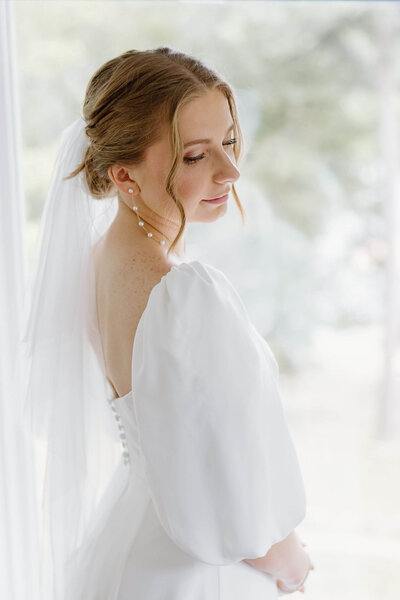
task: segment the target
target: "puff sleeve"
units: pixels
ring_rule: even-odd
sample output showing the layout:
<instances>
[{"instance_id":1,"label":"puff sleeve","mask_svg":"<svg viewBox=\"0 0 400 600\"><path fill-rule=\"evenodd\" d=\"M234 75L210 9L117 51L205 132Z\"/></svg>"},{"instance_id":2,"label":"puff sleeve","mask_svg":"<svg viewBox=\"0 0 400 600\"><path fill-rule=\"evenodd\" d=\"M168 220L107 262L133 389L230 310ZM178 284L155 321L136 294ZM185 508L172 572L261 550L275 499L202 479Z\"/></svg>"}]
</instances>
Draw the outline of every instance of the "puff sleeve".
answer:
<instances>
[{"instance_id":1,"label":"puff sleeve","mask_svg":"<svg viewBox=\"0 0 400 600\"><path fill-rule=\"evenodd\" d=\"M305 492L296 453L286 423L278 391L278 365L268 345L254 327L238 294L229 280L219 269L193 260L172 268L153 289L136 331L132 360L132 391L141 451L152 501L162 526L174 543L187 553L206 563L224 565L265 555L271 545L285 538L305 517Z\"/></svg>"}]
</instances>

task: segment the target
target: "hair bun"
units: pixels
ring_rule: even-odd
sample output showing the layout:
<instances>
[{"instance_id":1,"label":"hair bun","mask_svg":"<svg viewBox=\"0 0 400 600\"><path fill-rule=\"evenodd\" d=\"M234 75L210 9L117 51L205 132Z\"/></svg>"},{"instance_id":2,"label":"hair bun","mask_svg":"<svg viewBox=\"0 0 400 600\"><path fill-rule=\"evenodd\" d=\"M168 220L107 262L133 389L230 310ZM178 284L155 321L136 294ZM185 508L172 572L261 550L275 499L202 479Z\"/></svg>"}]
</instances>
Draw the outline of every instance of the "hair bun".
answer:
<instances>
[{"instance_id":1,"label":"hair bun","mask_svg":"<svg viewBox=\"0 0 400 600\"><path fill-rule=\"evenodd\" d=\"M101 199L109 197L113 190L114 186L108 175L104 176L96 169L96 151L91 144L87 149L83 165L84 165L86 179L90 192L95 198Z\"/></svg>"}]
</instances>

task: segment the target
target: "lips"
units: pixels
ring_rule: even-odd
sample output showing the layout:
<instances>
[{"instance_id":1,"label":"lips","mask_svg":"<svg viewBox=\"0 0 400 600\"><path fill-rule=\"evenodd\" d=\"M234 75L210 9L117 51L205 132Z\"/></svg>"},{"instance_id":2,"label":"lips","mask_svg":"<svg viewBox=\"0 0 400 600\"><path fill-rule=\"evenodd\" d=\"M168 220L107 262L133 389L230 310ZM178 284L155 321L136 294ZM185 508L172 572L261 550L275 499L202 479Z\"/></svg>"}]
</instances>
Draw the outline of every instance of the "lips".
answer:
<instances>
[{"instance_id":1,"label":"lips","mask_svg":"<svg viewBox=\"0 0 400 600\"><path fill-rule=\"evenodd\" d=\"M224 203L228 200L228 193L215 199L205 199L202 201L211 204L216 205Z\"/></svg>"},{"instance_id":2,"label":"lips","mask_svg":"<svg viewBox=\"0 0 400 600\"><path fill-rule=\"evenodd\" d=\"M229 189L228 191L221 195L220 196L209 199L205 199L206 201L217 200L221 199L223 197L229 193Z\"/></svg>"}]
</instances>

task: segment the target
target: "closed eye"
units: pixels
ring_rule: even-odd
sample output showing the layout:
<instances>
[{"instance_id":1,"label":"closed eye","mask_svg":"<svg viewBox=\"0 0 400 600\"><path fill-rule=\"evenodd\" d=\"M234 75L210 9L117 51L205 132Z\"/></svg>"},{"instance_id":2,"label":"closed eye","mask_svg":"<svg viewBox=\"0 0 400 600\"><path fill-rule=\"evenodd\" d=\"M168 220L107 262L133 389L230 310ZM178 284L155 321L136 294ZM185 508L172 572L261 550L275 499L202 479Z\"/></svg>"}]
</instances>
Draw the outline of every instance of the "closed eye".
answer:
<instances>
[{"instance_id":1,"label":"closed eye","mask_svg":"<svg viewBox=\"0 0 400 600\"><path fill-rule=\"evenodd\" d=\"M195 157L184 157L184 161L188 164L192 164L195 163L205 157L205 155L204 153ZM224 141L223 145L233 145L237 143L237 138L234 138L225 143Z\"/></svg>"}]
</instances>

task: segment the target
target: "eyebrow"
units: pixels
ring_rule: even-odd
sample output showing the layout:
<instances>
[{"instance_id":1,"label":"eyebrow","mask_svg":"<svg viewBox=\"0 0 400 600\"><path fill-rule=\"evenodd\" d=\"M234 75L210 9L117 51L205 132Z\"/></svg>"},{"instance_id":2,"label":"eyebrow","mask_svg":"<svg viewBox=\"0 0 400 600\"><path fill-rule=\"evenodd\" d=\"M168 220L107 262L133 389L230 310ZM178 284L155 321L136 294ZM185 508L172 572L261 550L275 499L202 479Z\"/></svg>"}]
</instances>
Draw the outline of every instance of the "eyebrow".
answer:
<instances>
[{"instance_id":1,"label":"eyebrow","mask_svg":"<svg viewBox=\"0 0 400 600\"><path fill-rule=\"evenodd\" d=\"M208 138L204 139L198 139L187 142L184 146L184 148L187 148L189 146L194 145L200 143L210 143L212 140ZM227 135L234 127L234 123L232 123L230 127L228 129L225 135Z\"/></svg>"}]
</instances>

